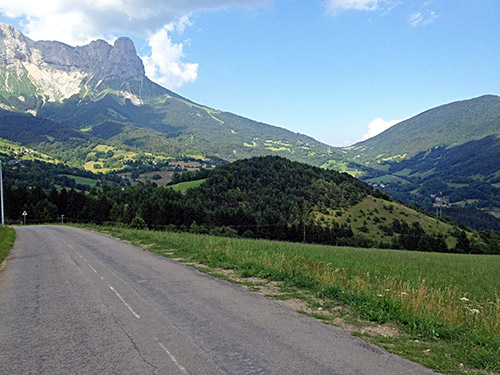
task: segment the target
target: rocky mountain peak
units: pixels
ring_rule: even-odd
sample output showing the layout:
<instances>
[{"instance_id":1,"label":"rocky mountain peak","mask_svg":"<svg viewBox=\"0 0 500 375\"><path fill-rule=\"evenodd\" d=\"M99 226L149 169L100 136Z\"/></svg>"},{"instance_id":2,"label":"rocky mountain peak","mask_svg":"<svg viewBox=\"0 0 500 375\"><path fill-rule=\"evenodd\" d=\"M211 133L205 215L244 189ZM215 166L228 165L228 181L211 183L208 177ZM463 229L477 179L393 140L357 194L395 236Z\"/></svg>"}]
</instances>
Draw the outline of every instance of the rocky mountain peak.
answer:
<instances>
[{"instance_id":1,"label":"rocky mountain peak","mask_svg":"<svg viewBox=\"0 0 500 375\"><path fill-rule=\"evenodd\" d=\"M2 38L18 39L27 38L13 26L9 24L0 22L0 33Z\"/></svg>"},{"instance_id":2,"label":"rocky mountain peak","mask_svg":"<svg viewBox=\"0 0 500 375\"><path fill-rule=\"evenodd\" d=\"M136 51L133 41L125 37L119 38L111 45L103 40L96 40L87 45L74 47L55 41L32 41L11 25L0 22L0 73L4 72L8 76L14 74L17 78L8 82L7 86L0 91L0 95L10 102L9 96L20 97L26 94L35 95L44 101L61 101L75 95L96 97L107 88L117 91L118 94L131 99L136 103L140 103L141 99L137 98L131 87L138 87L133 82L147 80L143 64ZM24 82L19 85L15 82Z\"/></svg>"},{"instance_id":3,"label":"rocky mountain peak","mask_svg":"<svg viewBox=\"0 0 500 375\"><path fill-rule=\"evenodd\" d=\"M114 46L109 50L109 54L106 59L103 61L101 73L105 78L113 79L134 80L140 80L146 75L142 61L137 54L134 44L130 38L122 37L115 41Z\"/></svg>"}]
</instances>

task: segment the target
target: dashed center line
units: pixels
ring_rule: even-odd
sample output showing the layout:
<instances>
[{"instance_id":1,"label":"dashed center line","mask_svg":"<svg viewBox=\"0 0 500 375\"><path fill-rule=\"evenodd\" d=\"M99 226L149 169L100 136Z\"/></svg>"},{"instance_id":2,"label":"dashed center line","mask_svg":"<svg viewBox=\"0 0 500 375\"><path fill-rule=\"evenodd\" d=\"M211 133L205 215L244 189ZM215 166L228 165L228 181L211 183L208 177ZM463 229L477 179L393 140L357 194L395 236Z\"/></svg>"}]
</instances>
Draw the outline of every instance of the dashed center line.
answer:
<instances>
[{"instance_id":1,"label":"dashed center line","mask_svg":"<svg viewBox=\"0 0 500 375\"><path fill-rule=\"evenodd\" d=\"M108 285L109 287L115 294L120 300L130 311L137 319L140 319L140 317L131 307L123 298L111 285Z\"/></svg>"},{"instance_id":2,"label":"dashed center line","mask_svg":"<svg viewBox=\"0 0 500 375\"><path fill-rule=\"evenodd\" d=\"M92 271L97 275L98 275L101 280L105 280L104 279L94 267L88 263L87 264Z\"/></svg>"},{"instance_id":3,"label":"dashed center line","mask_svg":"<svg viewBox=\"0 0 500 375\"><path fill-rule=\"evenodd\" d=\"M183 367L171 353L162 343L155 338L155 339L159 345L171 359L175 364L182 372L184 374L189 375L188 371Z\"/></svg>"},{"instance_id":4,"label":"dashed center line","mask_svg":"<svg viewBox=\"0 0 500 375\"><path fill-rule=\"evenodd\" d=\"M186 375L190 375L186 369L183 365L179 363L173 354L169 351L165 345L160 342L156 337L155 340L162 349L168 356L181 372ZM113 286L108 284L108 286L110 289L129 310L137 319L140 319L140 315L135 312L132 308L118 292ZM105 280L94 267L77 251L75 251L78 257L83 260L94 273L99 276L101 280ZM149 281L142 279L137 281L139 283L143 283ZM74 250L74 247L69 244L66 245Z\"/></svg>"}]
</instances>

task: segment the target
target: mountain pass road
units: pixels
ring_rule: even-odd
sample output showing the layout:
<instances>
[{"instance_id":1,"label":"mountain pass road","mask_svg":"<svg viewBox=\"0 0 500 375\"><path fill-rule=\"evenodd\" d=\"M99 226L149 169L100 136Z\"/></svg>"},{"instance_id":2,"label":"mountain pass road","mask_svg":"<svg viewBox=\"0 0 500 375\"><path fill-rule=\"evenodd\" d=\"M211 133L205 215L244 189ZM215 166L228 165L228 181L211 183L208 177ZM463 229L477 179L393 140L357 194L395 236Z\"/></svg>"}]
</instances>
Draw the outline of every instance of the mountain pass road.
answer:
<instances>
[{"instance_id":1,"label":"mountain pass road","mask_svg":"<svg viewBox=\"0 0 500 375\"><path fill-rule=\"evenodd\" d=\"M291 310L274 301L226 281L209 276L176 261L158 256L108 236L77 228L58 226L16 226L17 240L0 274L0 374L175 374L337 374L404 375L435 374L424 367L389 353L343 331Z\"/></svg>"}]
</instances>

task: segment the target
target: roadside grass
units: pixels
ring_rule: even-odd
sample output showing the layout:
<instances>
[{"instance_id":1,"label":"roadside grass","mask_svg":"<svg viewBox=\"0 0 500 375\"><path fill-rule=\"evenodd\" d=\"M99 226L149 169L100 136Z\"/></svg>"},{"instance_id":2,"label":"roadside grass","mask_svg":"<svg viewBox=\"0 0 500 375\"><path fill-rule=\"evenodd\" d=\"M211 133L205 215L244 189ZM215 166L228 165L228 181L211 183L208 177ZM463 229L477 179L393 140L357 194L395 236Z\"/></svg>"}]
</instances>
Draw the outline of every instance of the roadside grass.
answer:
<instances>
[{"instance_id":1,"label":"roadside grass","mask_svg":"<svg viewBox=\"0 0 500 375\"><path fill-rule=\"evenodd\" d=\"M333 310L335 306L345 309L346 318L355 321L360 319L385 324L395 324L402 333L392 338L359 334L391 351L409 358L445 374L491 374L500 372L500 256L467 255L334 247L256 240L233 239L183 233L145 231L111 227L90 227L168 257L177 257L216 268L234 270L240 277L255 277L281 283L284 287L315 298Z\"/></svg>"},{"instance_id":2,"label":"roadside grass","mask_svg":"<svg viewBox=\"0 0 500 375\"><path fill-rule=\"evenodd\" d=\"M8 227L2 228L0 225L0 264L7 258L14 243L15 237L15 233L14 229Z\"/></svg>"}]
</instances>

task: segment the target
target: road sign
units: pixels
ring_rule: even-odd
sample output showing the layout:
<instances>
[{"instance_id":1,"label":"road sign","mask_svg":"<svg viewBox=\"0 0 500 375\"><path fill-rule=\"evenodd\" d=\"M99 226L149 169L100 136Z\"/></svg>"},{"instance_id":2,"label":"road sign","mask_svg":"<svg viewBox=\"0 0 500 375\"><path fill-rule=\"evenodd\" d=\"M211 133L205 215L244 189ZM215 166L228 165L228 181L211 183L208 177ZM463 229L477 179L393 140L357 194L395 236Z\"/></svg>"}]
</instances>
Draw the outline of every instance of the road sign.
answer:
<instances>
[{"instance_id":1,"label":"road sign","mask_svg":"<svg viewBox=\"0 0 500 375\"><path fill-rule=\"evenodd\" d=\"M24 219L24 226L26 223L26 216L28 215L26 211L23 211L22 215Z\"/></svg>"}]
</instances>

